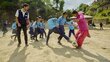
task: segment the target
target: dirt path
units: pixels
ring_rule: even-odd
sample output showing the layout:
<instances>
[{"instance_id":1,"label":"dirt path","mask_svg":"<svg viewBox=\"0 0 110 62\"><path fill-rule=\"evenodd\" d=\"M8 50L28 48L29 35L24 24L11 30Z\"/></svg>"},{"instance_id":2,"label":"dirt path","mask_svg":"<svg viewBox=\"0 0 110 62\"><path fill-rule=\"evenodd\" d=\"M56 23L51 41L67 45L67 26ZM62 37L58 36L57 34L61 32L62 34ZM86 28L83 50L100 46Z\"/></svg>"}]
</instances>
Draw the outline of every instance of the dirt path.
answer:
<instances>
[{"instance_id":1,"label":"dirt path","mask_svg":"<svg viewBox=\"0 0 110 62\"><path fill-rule=\"evenodd\" d=\"M22 39L22 44L20 48L17 48L17 41L14 41L10 39L11 32L9 31L5 37L1 37L0 39L0 62L110 62L110 29L106 29L101 31L99 30L90 30L90 33L92 37L90 38L86 38L86 39L83 45L83 48L79 50L78 49L74 49L70 48L72 46L68 43L67 43L65 39L62 40L62 44L65 46L61 46L57 44L57 37L59 36L53 33L53 35L51 35L51 37L49 41L50 48L49 46L48 48L45 44L45 39L38 39L41 41L37 42L34 42L29 40L29 46L26 48ZM66 35L68 33L67 29L66 31ZM71 38L73 40L74 40L72 36ZM1 33L0 35L1 36Z\"/></svg>"}]
</instances>

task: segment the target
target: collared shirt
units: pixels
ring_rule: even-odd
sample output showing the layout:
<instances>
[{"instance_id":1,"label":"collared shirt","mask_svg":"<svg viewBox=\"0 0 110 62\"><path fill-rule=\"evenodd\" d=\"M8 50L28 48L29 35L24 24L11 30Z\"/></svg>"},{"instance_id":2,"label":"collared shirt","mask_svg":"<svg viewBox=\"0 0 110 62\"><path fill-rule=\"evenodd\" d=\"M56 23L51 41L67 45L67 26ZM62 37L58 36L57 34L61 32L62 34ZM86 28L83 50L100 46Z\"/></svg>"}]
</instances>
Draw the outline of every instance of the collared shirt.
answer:
<instances>
[{"instance_id":1,"label":"collared shirt","mask_svg":"<svg viewBox=\"0 0 110 62\"><path fill-rule=\"evenodd\" d=\"M41 26L42 23L41 22L37 22L37 27L40 28L41 28L42 24Z\"/></svg>"},{"instance_id":2,"label":"collared shirt","mask_svg":"<svg viewBox=\"0 0 110 62\"><path fill-rule=\"evenodd\" d=\"M19 15L19 10L17 10L15 16L18 17ZM24 16L26 12L22 11L24 10L22 8L21 11L23 15ZM29 12L27 16L28 16L28 20L29 18Z\"/></svg>"},{"instance_id":3,"label":"collared shirt","mask_svg":"<svg viewBox=\"0 0 110 62\"><path fill-rule=\"evenodd\" d=\"M38 27L37 24L37 22L35 21L32 26L33 28L34 29Z\"/></svg>"},{"instance_id":4,"label":"collared shirt","mask_svg":"<svg viewBox=\"0 0 110 62\"><path fill-rule=\"evenodd\" d=\"M65 20L67 19L62 16L60 16L57 21L58 26L59 25L63 25L66 24L67 21Z\"/></svg>"},{"instance_id":5,"label":"collared shirt","mask_svg":"<svg viewBox=\"0 0 110 62\"><path fill-rule=\"evenodd\" d=\"M16 23L15 21L12 25L12 29L16 29L17 28Z\"/></svg>"},{"instance_id":6,"label":"collared shirt","mask_svg":"<svg viewBox=\"0 0 110 62\"><path fill-rule=\"evenodd\" d=\"M50 18L47 23L48 23L49 30L50 29L52 29L57 26L56 25L57 18Z\"/></svg>"},{"instance_id":7,"label":"collared shirt","mask_svg":"<svg viewBox=\"0 0 110 62\"><path fill-rule=\"evenodd\" d=\"M72 30L74 29L74 24L73 26L74 22L72 21L68 22L67 21L69 29Z\"/></svg>"},{"instance_id":8,"label":"collared shirt","mask_svg":"<svg viewBox=\"0 0 110 62\"><path fill-rule=\"evenodd\" d=\"M44 30L45 26L44 22L41 22L40 24L40 28L43 28Z\"/></svg>"}]
</instances>

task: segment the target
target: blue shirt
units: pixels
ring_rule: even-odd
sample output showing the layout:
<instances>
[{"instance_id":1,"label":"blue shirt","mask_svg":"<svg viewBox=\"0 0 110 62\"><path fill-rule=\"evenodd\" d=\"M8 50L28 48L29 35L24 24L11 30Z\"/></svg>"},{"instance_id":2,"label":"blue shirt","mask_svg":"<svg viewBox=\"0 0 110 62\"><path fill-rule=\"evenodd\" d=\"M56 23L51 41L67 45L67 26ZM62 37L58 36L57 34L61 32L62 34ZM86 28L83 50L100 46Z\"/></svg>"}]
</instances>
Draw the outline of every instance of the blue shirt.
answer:
<instances>
[{"instance_id":1,"label":"blue shirt","mask_svg":"<svg viewBox=\"0 0 110 62\"><path fill-rule=\"evenodd\" d=\"M34 29L38 27L37 24L37 22L35 21L32 26L33 28Z\"/></svg>"},{"instance_id":2,"label":"blue shirt","mask_svg":"<svg viewBox=\"0 0 110 62\"><path fill-rule=\"evenodd\" d=\"M40 27L44 29L45 27L45 25L42 21L40 24Z\"/></svg>"},{"instance_id":3,"label":"blue shirt","mask_svg":"<svg viewBox=\"0 0 110 62\"><path fill-rule=\"evenodd\" d=\"M12 25L12 29L16 29L17 28L16 23L15 21Z\"/></svg>"},{"instance_id":4,"label":"blue shirt","mask_svg":"<svg viewBox=\"0 0 110 62\"><path fill-rule=\"evenodd\" d=\"M69 29L72 30L74 29L73 22L74 21L69 21L71 22L68 22Z\"/></svg>"},{"instance_id":5,"label":"blue shirt","mask_svg":"<svg viewBox=\"0 0 110 62\"><path fill-rule=\"evenodd\" d=\"M30 23L30 29L32 27L33 29L33 23Z\"/></svg>"},{"instance_id":6,"label":"blue shirt","mask_svg":"<svg viewBox=\"0 0 110 62\"><path fill-rule=\"evenodd\" d=\"M42 27L42 23L41 22L37 22L37 27L40 28Z\"/></svg>"},{"instance_id":7,"label":"blue shirt","mask_svg":"<svg viewBox=\"0 0 110 62\"><path fill-rule=\"evenodd\" d=\"M49 28L50 29L52 29L57 26L56 25L57 18L51 18L47 21Z\"/></svg>"},{"instance_id":8,"label":"blue shirt","mask_svg":"<svg viewBox=\"0 0 110 62\"><path fill-rule=\"evenodd\" d=\"M67 19L62 16L60 16L57 21L58 26L59 25L63 25L66 24L67 21L65 20Z\"/></svg>"}]
</instances>

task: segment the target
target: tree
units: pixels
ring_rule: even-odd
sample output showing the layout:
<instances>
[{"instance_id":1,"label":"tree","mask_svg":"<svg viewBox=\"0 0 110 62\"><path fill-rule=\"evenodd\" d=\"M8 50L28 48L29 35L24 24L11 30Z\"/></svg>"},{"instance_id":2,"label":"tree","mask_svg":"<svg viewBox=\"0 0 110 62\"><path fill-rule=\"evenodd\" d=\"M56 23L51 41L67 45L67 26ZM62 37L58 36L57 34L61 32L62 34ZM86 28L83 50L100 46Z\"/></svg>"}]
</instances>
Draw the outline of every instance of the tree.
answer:
<instances>
[{"instance_id":1,"label":"tree","mask_svg":"<svg viewBox=\"0 0 110 62\"><path fill-rule=\"evenodd\" d=\"M64 0L63 0L61 1L60 2L60 11L63 11L64 3L65 3Z\"/></svg>"},{"instance_id":2,"label":"tree","mask_svg":"<svg viewBox=\"0 0 110 62\"><path fill-rule=\"evenodd\" d=\"M78 7L78 11L83 11L85 14L89 8L90 7L86 4L82 4Z\"/></svg>"}]
</instances>

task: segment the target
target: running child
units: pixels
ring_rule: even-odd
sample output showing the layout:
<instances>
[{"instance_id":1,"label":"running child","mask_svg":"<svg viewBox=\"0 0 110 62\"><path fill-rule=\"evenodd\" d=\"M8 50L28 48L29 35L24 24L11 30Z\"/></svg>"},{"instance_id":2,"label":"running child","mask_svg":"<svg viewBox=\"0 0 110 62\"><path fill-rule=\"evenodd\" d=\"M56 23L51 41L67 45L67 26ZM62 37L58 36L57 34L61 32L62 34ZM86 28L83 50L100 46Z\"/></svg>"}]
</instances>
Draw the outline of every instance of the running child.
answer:
<instances>
[{"instance_id":1,"label":"running child","mask_svg":"<svg viewBox=\"0 0 110 62\"><path fill-rule=\"evenodd\" d=\"M50 36L53 32L57 34L59 34L59 27L58 29L56 22L57 20L58 19L50 16L47 22L48 24L49 29L46 41L46 45L48 46L48 42L50 38Z\"/></svg>"},{"instance_id":2,"label":"running child","mask_svg":"<svg viewBox=\"0 0 110 62\"><path fill-rule=\"evenodd\" d=\"M61 45L61 40L63 37L68 41L66 42L71 42L69 43L73 42L69 39L69 37L65 35L65 32L64 25L68 23L67 22L66 19L68 15L67 12L64 12L62 16L59 17L57 21L57 25L59 28L60 32L60 36L58 38L58 42L61 46L62 44Z\"/></svg>"}]
</instances>

